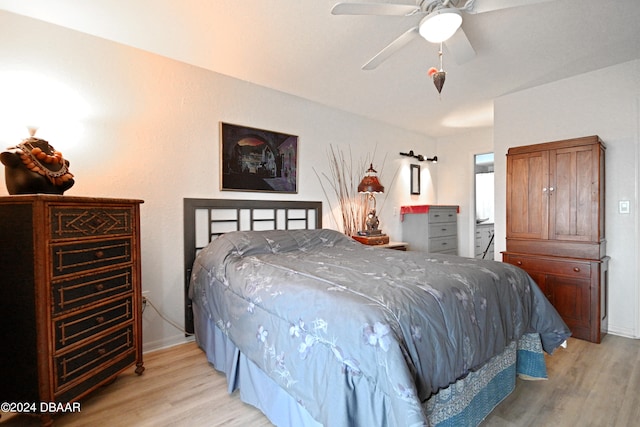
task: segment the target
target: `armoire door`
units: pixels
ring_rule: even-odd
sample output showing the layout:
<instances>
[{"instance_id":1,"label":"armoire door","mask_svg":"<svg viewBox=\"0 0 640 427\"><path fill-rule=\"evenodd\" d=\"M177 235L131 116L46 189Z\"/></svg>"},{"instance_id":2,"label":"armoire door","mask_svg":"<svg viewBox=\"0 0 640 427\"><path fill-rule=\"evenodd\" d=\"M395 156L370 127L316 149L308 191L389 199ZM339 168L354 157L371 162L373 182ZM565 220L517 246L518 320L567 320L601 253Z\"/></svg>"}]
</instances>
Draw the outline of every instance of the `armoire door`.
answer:
<instances>
[{"instance_id":1,"label":"armoire door","mask_svg":"<svg viewBox=\"0 0 640 427\"><path fill-rule=\"evenodd\" d=\"M549 173L549 151L537 151L529 153L511 155L507 156L507 193L506 197L507 213L507 238L538 239L547 239L549 228Z\"/></svg>"},{"instance_id":2,"label":"armoire door","mask_svg":"<svg viewBox=\"0 0 640 427\"><path fill-rule=\"evenodd\" d=\"M549 239L571 241L598 241L597 231L598 227L598 218L599 188L598 184L599 158L599 148L596 144L550 150L549 161L549 213Z\"/></svg>"}]
</instances>

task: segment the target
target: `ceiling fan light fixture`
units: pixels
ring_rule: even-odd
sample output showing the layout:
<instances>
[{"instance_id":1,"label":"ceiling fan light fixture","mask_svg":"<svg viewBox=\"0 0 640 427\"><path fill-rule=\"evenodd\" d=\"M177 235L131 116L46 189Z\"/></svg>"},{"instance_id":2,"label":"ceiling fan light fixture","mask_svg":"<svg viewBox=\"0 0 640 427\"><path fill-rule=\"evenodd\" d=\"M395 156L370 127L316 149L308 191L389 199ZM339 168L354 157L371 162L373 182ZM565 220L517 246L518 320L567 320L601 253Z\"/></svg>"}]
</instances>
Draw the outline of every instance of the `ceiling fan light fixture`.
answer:
<instances>
[{"instance_id":1,"label":"ceiling fan light fixture","mask_svg":"<svg viewBox=\"0 0 640 427\"><path fill-rule=\"evenodd\" d=\"M424 18L422 20L419 25L419 32L421 36L431 43L440 43L449 39L460 27L462 23L462 17L457 9L451 8L441 8L431 13Z\"/></svg>"}]
</instances>

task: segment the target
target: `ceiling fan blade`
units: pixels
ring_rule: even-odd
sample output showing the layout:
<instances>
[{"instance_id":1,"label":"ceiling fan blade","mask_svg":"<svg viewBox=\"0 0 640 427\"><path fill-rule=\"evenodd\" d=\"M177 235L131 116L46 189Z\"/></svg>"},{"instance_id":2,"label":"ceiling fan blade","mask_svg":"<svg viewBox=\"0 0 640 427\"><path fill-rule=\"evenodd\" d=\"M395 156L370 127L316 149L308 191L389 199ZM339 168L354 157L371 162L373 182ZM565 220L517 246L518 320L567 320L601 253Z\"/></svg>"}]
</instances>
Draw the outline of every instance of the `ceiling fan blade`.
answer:
<instances>
[{"instance_id":1,"label":"ceiling fan blade","mask_svg":"<svg viewBox=\"0 0 640 427\"><path fill-rule=\"evenodd\" d=\"M419 36L418 28L417 26L408 30L397 38L384 48L370 60L362 66L362 70L372 70L378 67L383 62L402 48L415 38Z\"/></svg>"},{"instance_id":2,"label":"ceiling fan blade","mask_svg":"<svg viewBox=\"0 0 640 427\"><path fill-rule=\"evenodd\" d=\"M455 62L459 65L466 63L475 57L476 53L462 28L459 28L453 36L446 41L444 43L450 53L454 58Z\"/></svg>"},{"instance_id":3,"label":"ceiling fan blade","mask_svg":"<svg viewBox=\"0 0 640 427\"><path fill-rule=\"evenodd\" d=\"M395 4L365 3L338 3L333 6L331 13L334 15L373 15L396 16L406 16L417 12L421 9L418 6Z\"/></svg>"},{"instance_id":4,"label":"ceiling fan blade","mask_svg":"<svg viewBox=\"0 0 640 427\"><path fill-rule=\"evenodd\" d=\"M469 0L466 5L461 9L470 14L482 13L513 7L517 7L540 3L552 1L555 0Z\"/></svg>"}]
</instances>

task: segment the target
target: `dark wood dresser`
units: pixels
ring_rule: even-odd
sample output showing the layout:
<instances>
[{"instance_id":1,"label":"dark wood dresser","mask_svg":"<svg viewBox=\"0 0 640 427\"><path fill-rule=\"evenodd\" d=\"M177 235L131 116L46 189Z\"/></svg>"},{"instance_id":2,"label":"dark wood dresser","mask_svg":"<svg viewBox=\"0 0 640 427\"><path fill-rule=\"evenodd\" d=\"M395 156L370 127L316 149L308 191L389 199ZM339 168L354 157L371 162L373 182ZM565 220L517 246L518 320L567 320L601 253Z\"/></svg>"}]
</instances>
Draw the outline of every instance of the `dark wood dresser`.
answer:
<instances>
[{"instance_id":1,"label":"dark wood dresser","mask_svg":"<svg viewBox=\"0 0 640 427\"><path fill-rule=\"evenodd\" d=\"M507 156L506 235L506 250L503 254L503 261L522 267L537 283L571 330L573 337L599 343L608 328L607 296L608 292L608 258L605 253L605 146L597 136L591 136L526 146L509 148Z\"/></svg>"},{"instance_id":2,"label":"dark wood dresser","mask_svg":"<svg viewBox=\"0 0 640 427\"><path fill-rule=\"evenodd\" d=\"M137 374L143 373L142 344L140 248L139 216L141 200L93 198L51 195L0 196L0 341L2 348L0 359L0 402L50 402L63 403L74 402L100 386L113 381L118 374L134 364ZM43 424L51 423L50 413L43 413Z\"/></svg>"}]
</instances>

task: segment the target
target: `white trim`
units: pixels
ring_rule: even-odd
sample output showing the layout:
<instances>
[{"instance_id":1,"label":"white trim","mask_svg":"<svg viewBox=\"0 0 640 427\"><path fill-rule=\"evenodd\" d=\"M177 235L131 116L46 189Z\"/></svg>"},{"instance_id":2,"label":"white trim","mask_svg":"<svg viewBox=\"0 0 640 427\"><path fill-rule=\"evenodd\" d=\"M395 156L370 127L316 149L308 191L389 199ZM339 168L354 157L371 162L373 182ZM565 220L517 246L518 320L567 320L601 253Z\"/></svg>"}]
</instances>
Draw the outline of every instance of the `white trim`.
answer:
<instances>
[{"instance_id":1,"label":"white trim","mask_svg":"<svg viewBox=\"0 0 640 427\"><path fill-rule=\"evenodd\" d=\"M151 342L145 342L143 345L143 354L154 352L190 342L192 342L195 340L194 336L187 337L183 334L179 334L168 338L165 338Z\"/></svg>"},{"instance_id":2,"label":"white trim","mask_svg":"<svg viewBox=\"0 0 640 427\"><path fill-rule=\"evenodd\" d=\"M635 255L634 259L638 261L636 264L634 283L637 285L634 288L634 299L636 303L633 308L635 312L634 316L636 320L634 326L632 337L636 338L640 338L640 309L639 311L640 303L640 238L640 218L639 211L640 205L639 201L640 191L639 187L640 177L640 116L640 96L636 97L635 107L637 120L636 125L635 164L634 199L635 197L633 214L635 218L634 229L634 236L636 236L634 249Z\"/></svg>"}]
</instances>

